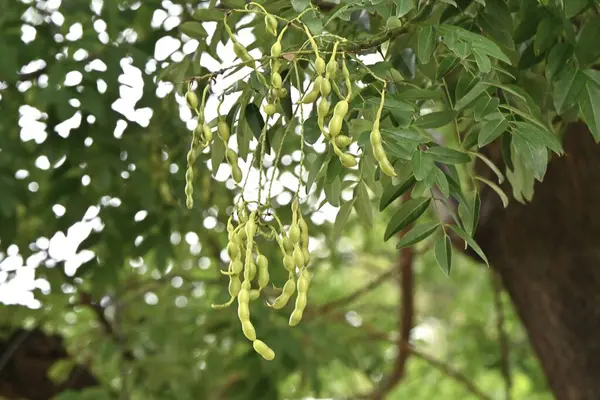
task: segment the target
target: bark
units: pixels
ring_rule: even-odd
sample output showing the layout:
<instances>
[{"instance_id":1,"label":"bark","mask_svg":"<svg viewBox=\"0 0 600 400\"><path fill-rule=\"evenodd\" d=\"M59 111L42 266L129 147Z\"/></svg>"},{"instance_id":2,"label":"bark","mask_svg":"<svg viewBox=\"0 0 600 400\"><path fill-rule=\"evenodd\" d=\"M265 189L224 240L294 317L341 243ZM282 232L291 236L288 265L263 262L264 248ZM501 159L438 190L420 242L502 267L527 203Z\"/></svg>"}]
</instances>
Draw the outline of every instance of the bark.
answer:
<instances>
[{"instance_id":1,"label":"bark","mask_svg":"<svg viewBox=\"0 0 600 400\"><path fill-rule=\"evenodd\" d=\"M552 160L543 183L536 184L534 198L530 204L523 205L514 201L504 210L493 194L486 191L482 193L482 219L475 238L486 253L493 267L498 271L522 321L547 377L550 388L558 400L600 400L600 145L596 145L586 127L581 124L572 124L564 140L566 155Z\"/></svg>"},{"instance_id":2,"label":"bark","mask_svg":"<svg viewBox=\"0 0 600 400\"><path fill-rule=\"evenodd\" d=\"M40 330L30 331L18 330L8 339L0 342L0 397L13 399L47 400L61 392L68 390L79 390L86 387L98 385L96 379L84 368L80 366L74 367L68 379L60 385L54 384L48 377L48 370L57 360L68 357L60 337L47 335Z\"/></svg>"}]
</instances>

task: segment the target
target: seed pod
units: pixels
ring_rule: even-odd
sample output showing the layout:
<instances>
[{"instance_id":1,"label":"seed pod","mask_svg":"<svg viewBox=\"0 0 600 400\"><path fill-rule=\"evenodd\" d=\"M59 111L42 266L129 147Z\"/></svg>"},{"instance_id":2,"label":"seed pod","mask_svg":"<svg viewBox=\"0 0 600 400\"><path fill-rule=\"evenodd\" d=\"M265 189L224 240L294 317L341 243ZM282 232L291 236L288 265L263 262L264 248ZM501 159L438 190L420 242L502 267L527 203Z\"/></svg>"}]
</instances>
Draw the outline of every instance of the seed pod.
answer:
<instances>
[{"instance_id":1,"label":"seed pod","mask_svg":"<svg viewBox=\"0 0 600 400\"><path fill-rule=\"evenodd\" d=\"M257 259L258 267L258 278L259 288L261 289L267 286L269 282L268 260L263 254L259 255Z\"/></svg>"},{"instance_id":2,"label":"seed pod","mask_svg":"<svg viewBox=\"0 0 600 400\"><path fill-rule=\"evenodd\" d=\"M249 280L244 280L246 281L242 282L242 289L245 290L249 291L251 287L251 284Z\"/></svg>"},{"instance_id":3,"label":"seed pod","mask_svg":"<svg viewBox=\"0 0 600 400\"><path fill-rule=\"evenodd\" d=\"M326 64L323 58L319 57L317 57L315 61L315 69L318 75L322 75L325 71L326 67Z\"/></svg>"},{"instance_id":4,"label":"seed pod","mask_svg":"<svg viewBox=\"0 0 600 400\"><path fill-rule=\"evenodd\" d=\"M250 317L249 307L247 303L240 303L238 306L238 318L239 318L241 322L247 321L251 318Z\"/></svg>"},{"instance_id":5,"label":"seed pod","mask_svg":"<svg viewBox=\"0 0 600 400\"><path fill-rule=\"evenodd\" d=\"M329 111L330 105L326 98L322 97L319 103L317 111L318 111L318 116L321 118L325 118Z\"/></svg>"},{"instance_id":6,"label":"seed pod","mask_svg":"<svg viewBox=\"0 0 600 400\"><path fill-rule=\"evenodd\" d=\"M242 284L239 278L240 277L236 275L232 275L230 278L229 285L228 290L229 288L229 293L232 298L234 298L240 294Z\"/></svg>"},{"instance_id":7,"label":"seed pod","mask_svg":"<svg viewBox=\"0 0 600 400\"><path fill-rule=\"evenodd\" d=\"M276 18L272 15L269 14L265 16L265 25L266 31L274 36L277 36L277 30L278 24Z\"/></svg>"},{"instance_id":8,"label":"seed pod","mask_svg":"<svg viewBox=\"0 0 600 400\"><path fill-rule=\"evenodd\" d=\"M357 164L357 162L355 158L351 155L347 153L345 153L340 156L340 160L343 165L348 168L351 168L356 166Z\"/></svg>"},{"instance_id":9,"label":"seed pod","mask_svg":"<svg viewBox=\"0 0 600 400\"><path fill-rule=\"evenodd\" d=\"M345 100L340 100L336 105L334 109L334 115L337 116L341 116L342 118L347 114L349 105L347 101Z\"/></svg>"},{"instance_id":10,"label":"seed pod","mask_svg":"<svg viewBox=\"0 0 600 400\"><path fill-rule=\"evenodd\" d=\"M344 148L348 146L352 143L352 138L348 136L344 135L338 135L335 139L335 144L340 148Z\"/></svg>"},{"instance_id":11,"label":"seed pod","mask_svg":"<svg viewBox=\"0 0 600 400\"><path fill-rule=\"evenodd\" d=\"M283 88L276 88L274 92L276 97L281 99L286 97L288 93L287 89L282 87Z\"/></svg>"},{"instance_id":12,"label":"seed pod","mask_svg":"<svg viewBox=\"0 0 600 400\"><path fill-rule=\"evenodd\" d=\"M278 41L274 43L271 48L271 57L277 58L280 57L282 49L281 43Z\"/></svg>"},{"instance_id":13,"label":"seed pod","mask_svg":"<svg viewBox=\"0 0 600 400\"><path fill-rule=\"evenodd\" d=\"M250 55L246 49L238 42L236 40L233 47L235 55L244 62L251 62L254 60Z\"/></svg>"},{"instance_id":14,"label":"seed pod","mask_svg":"<svg viewBox=\"0 0 600 400\"><path fill-rule=\"evenodd\" d=\"M307 270L309 269L303 268L300 274L300 276L297 285L298 294L299 293L304 293L308 291L308 289L311 279L311 273Z\"/></svg>"},{"instance_id":15,"label":"seed pod","mask_svg":"<svg viewBox=\"0 0 600 400\"><path fill-rule=\"evenodd\" d=\"M230 165L237 165L238 163L238 156L236 152L230 148L228 148L226 152L226 156L228 161Z\"/></svg>"},{"instance_id":16,"label":"seed pod","mask_svg":"<svg viewBox=\"0 0 600 400\"><path fill-rule=\"evenodd\" d=\"M227 143L229 139L230 135L230 131L229 127L224 119L219 119L217 126L217 130L219 135L224 142Z\"/></svg>"},{"instance_id":17,"label":"seed pod","mask_svg":"<svg viewBox=\"0 0 600 400\"><path fill-rule=\"evenodd\" d=\"M381 134L379 130L380 129L373 129L370 134L370 139L372 146L374 149L382 146L382 141Z\"/></svg>"},{"instance_id":18,"label":"seed pod","mask_svg":"<svg viewBox=\"0 0 600 400\"><path fill-rule=\"evenodd\" d=\"M290 226L289 233L289 237L293 245L299 242L301 234L299 226L297 224L293 224Z\"/></svg>"},{"instance_id":19,"label":"seed pod","mask_svg":"<svg viewBox=\"0 0 600 400\"><path fill-rule=\"evenodd\" d=\"M257 300L260 294L260 291L257 289L253 289L249 291L249 297L251 301Z\"/></svg>"},{"instance_id":20,"label":"seed pod","mask_svg":"<svg viewBox=\"0 0 600 400\"><path fill-rule=\"evenodd\" d=\"M320 92L323 97L324 97L328 96L331 91L331 84L328 78L326 78L322 80L320 87Z\"/></svg>"},{"instance_id":21,"label":"seed pod","mask_svg":"<svg viewBox=\"0 0 600 400\"><path fill-rule=\"evenodd\" d=\"M290 316L289 322L289 326L295 326L299 324L301 320L303 315L303 311L298 310L294 310Z\"/></svg>"},{"instance_id":22,"label":"seed pod","mask_svg":"<svg viewBox=\"0 0 600 400\"><path fill-rule=\"evenodd\" d=\"M326 73L331 79L335 79L338 67L337 61L334 60L332 54L332 59L327 63L326 68Z\"/></svg>"},{"instance_id":23,"label":"seed pod","mask_svg":"<svg viewBox=\"0 0 600 400\"><path fill-rule=\"evenodd\" d=\"M269 306L275 309L280 309L284 307L287 303L296 290L294 278L289 278L286 282L283 288L283 290L280 296L275 299L274 303Z\"/></svg>"},{"instance_id":24,"label":"seed pod","mask_svg":"<svg viewBox=\"0 0 600 400\"><path fill-rule=\"evenodd\" d=\"M329 133L332 137L336 137L341 132L343 120L343 117L334 114L334 117L330 120L328 128L329 128Z\"/></svg>"},{"instance_id":25,"label":"seed pod","mask_svg":"<svg viewBox=\"0 0 600 400\"><path fill-rule=\"evenodd\" d=\"M308 266L308 265L310 262L310 253L307 248L302 248L302 250L304 261L304 266Z\"/></svg>"},{"instance_id":26,"label":"seed pod","mask_svg":"<svg viewBox=\"0 0 600 400\"><path fill-rule=\"evenodd\" d=\"M386 156L385 158L379 161L380 168L382 172L391 177L393 177L397 176L397 175L393 167L387 158Z\"/></svg>"},{"instance_id":27,"label":"seed pod","mask_svg":"<svg viewBox=\"0 0 600 400\"><path fill-rule=\"evenodd\" d=\"M275 114L276 110L276 105L272 103L267 103L263 108L263 110L267 116L271 116L271 115Z\"/></svg>"},{"instance_id":28,"label":"seed pod","mask_svg":"<svg viewBox=\"0 0 600 400\"><path fill-rule=\"evenodd\" d=\"M242 180L242 178L243 178L241 169L237 165L232 166L232 176L235 182L239 184Z\"/></svg>"},{"instance_id":29,"label":"seed pod","mask_svg":"<svg viewBox=\"0 0 600 400\"><path fill-rule=\"evenodd\" d=\"M245 227L245 231L248 238L252 238L255 236L256 232L256 224L254 219L256 214L253 212L250 217Z\"/></svg>"},{"instance_id":30,"label":"seed pod","mask_svg":"<svg viewBox=\"0 0 600 400\"><path fill-rule=\"evenodd\" d=\"M237 275L242 273L243 269L243 264L241 260L239 259L238 259L232 262L232 264L231 269L233 273Z\"/></svg>"},{"instance_id":31,"label":"seed pod","mask_svg":"<svg viewBox=\"0 0 600 400\"><path fill-rule=\"evenodd\" d=\"M212 131L208 125L209 124L203 124L202 127L202 136L206 144L210 143L212 140Z\"/></svg>"},{"instance_id":32,"label":"seed pod","mask_svg":"<svg viewBox=\"0 0 600 400\"><path fill-rule=\"evenodd\" d=\"M289 271L292 272L294 271L295 267L295 265L293 257L289 255L285 255L283 259L284 268Z\"/></svg>"},{"instance_id":33,"label":"seed pod","mask_svg":"<svg viewBox=\"0 0 600 400\"><path fill-rule=\"evenodd\" d=\"M256 276L257 272L257 268L255 263L252 261L247 265L248 271L248 280L253 280Z\"/></svg>"},{"instance_id":34,"label":"seed pod","mask_svg":"<svg viewBox=\"0 0 600 400\"><path fill-rule=\"evenodd\" d=\"M257 339L253 341L253 347L257 353L261 355L264 359L270 361L274 359L275 355L274 351L263 342L262 341Z\"/></svg>"},{"instance_id":35,"label":"seed pod","mask_svg":"<svg viewBox=\"0 0 600 400\"><path fill-rule=\"evenodd\" d=\"M192 91L188 91L185 95L186 102L189 107L195 110L197 110L199 102L197 95L193 92Z\"/></svg>"},{"instance_id":36,"label":"seed pod","mask_svg":"<svg viewBox=\"0 0 600 400\"><path fill-rule=\"evenodd\" d=\"M271 76L271 83L274 88L281 88L282 84L282 79L281 75L277 72L273 72Z\"/></svg>"},{"instance_id":37,"label":"seed pod","mask_svg":"<svg viewBox=\"0 0 600 400\"><path fill-rule=\"evenodd\" d=\"M306 308L307 302L307 296L306 292L298 292L297 298L296 299L295 306L296 310L300 310L302 311Z\"/></svg>"},{"instance_id":38,"label":"seed pod","mask_svg":"<svg viewBox=\"0 0 600 400\"><path fill-rule=\"evenodd\" d=\"M254 327L250 321L248 320L249 321L242 322L242 330L245 336L251 341L257 340L256 339L256 332Z\"/></svg>"},{"instance_id":39,"label":"seed pod","mask_svg":"<svg viewBox=\"0 0 600 400\"><path fill-rule=\"evenodd\" d=\"M286 253L289 254L293 251L293 243L290 238L286 237L284 237L283 240L283 246Z\"/></svg>"},{"instance_id":40,"label":"seed pod","mask_svg":"<svg viewBox=\"0 0 600 400\"><path fill-rule=\"evenodd\" d=\"M303 235L306 233L308 233L308 226L306 222L302 216L300 216L298 223L302 236Z\"/></svg>"},{"instance_id":41,"label":"seed pod","mask_svg":"<svg viewBox=\"0 0 600 400\"><path fill-rule=\"evenodd\" d=\"M317 99L319 96L320 93L321 92L312 90L312 91L306 93L302 100L301 101L302 104L310 104L317 100Z\"/></svg>"},{"instance_id":42,"label":"seed pod","mask_svg":"<svg viewBox=\"0 0 600 400\"><path fill-rule=\"evenodd\" d=\"M249 290L245 288L242 288L239 293L238 292L237 299L239 304L248 304L249 302Z\"/></svg>"},{"instance_id":43,"label":"seed pod","mask_svg":"<svg viewBox=\"0 0 600 400\"><path fill-rule=\"evenodd\" d=\"M240 251L238 245L234 244L235 243L230 242L227 247L227 251L230 258L232 260L236 259L240 255Z\"/></svg>"},{"instance_id":44,"label":"seed pod","mask_svg":"<svg viewBox=\"0 0 600 400\"><path fill-rule=\"evenodd\" d=\"M300 267L304 266L304 259L302 251L299 246L296 245L293 251L293 259L296 266Z\"/></svg>"}]
</instances>

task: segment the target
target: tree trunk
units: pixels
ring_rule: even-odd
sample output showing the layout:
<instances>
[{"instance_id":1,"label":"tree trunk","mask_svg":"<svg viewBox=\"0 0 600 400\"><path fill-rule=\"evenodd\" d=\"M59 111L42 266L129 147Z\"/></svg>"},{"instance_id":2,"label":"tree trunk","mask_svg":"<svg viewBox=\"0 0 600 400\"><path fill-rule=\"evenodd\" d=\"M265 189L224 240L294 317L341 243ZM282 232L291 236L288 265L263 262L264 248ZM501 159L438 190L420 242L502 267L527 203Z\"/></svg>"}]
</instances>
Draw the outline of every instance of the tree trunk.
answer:
<instances>
[{"instance_id":1,"label":"tree trunk","mask_svg":"<svg viewBox=\"0 0 600 400\"><path fill-rule=\"evenodd\" d=\"M527 332L547 377L550 388L558 400L600 400L600 146L595 144L587 128L581 124L572 124L564 140L566 155L552 160L543 183L536 183L533 201L525 206L514 201L504 210L493 193L486 191L482 193L482 218L476 239L501 277Z\"/></svg>"}]
</instances>

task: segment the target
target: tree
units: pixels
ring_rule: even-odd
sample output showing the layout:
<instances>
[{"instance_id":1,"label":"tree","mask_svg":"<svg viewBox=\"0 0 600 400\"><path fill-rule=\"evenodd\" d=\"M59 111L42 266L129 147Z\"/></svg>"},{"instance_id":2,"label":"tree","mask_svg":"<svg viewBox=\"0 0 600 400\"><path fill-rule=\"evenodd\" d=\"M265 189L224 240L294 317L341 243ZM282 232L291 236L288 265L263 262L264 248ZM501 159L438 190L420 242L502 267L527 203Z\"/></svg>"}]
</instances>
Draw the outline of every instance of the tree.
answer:
<instances>
[{"instance_id":1,"label":"tree","mask_svg":"<svg viewBox=\"0 0 600 400\"><path fill-rule=\"evenodd\" d=\"M499 279L480 265L489 264L502 280L527 333L553 395L559 399L600 399L597 307L600 282L596 269L598 228L592 204L598 204L600 75L597 69L600 53L594 41L600 29L598 1L477 0L473 1L354 0L337 4L311 0L123 2L0 2L5 11L0 23L0 155L0 239L3 301L31 307L4 307L0 363L0 395L10 398L264 398L300 398L307 395L380 398L429 398L432 394L422 380L438 378L439 370L452 379L438 385L435 395L451 398L548 398L545 381L529 353L526 337L505 302ZM442 333L453 345L447 348L439 338L424 345L418 340L423 330ZM421 319L433 316L465 331L447 331ZM17 300L16 293L25 286L29 297ZM29 386L24 371L38 383Z\"/></svg>"}]
</instances>

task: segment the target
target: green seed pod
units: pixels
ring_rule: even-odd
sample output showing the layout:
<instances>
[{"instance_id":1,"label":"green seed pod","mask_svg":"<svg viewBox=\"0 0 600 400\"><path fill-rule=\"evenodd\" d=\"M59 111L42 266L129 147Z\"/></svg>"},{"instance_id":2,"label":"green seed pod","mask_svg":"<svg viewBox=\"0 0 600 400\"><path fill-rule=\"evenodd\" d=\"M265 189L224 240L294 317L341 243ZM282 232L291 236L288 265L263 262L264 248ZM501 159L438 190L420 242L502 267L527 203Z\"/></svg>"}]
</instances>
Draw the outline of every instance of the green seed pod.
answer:
<instances>
[{"instance_id":1,"label":"green seed pod","mask_svg":"<svg viewBox=\"0 0 600 400\"><path fill-rule=\"evenodd\" d=\"M310 104L317 100L317 99L319 96L320 93L321 92L312 90L312 91L306 93L302 100L301 101L302 104Z\"/></svg>"},{"instance_id":2,"label":"green seed pod","mask_svg":"<svg viewBox=\"0 0 600 400\"><path fill-rule=\"evenodd\" d=\"M281 88L282 86L282 79L281 75L277 72L273 72L271 76L271 83L274 88Z\"/></svg>"},{"instance_id":3,"label":"green seed pod","mask_svg":"<svg viewBox=\"0 0 600 400\"><path fill-rule=\"evenodd\" d=\"M197 110L199 102L197 95L193 92L192 91L188 91L185 95L186 102L189 107L195 110Z\"/></svg>"},{"instance_id":4,"label":"green seed pod","mask_svg":"<svg viewBox=\"0 0 600 400\"><path fill-rule=\"evenodd\" d=\"M302 248L302 250L304 261L304 266L308 266L308 265L310 262L310 253L307 248Z\"/></svg>"},{"instance_id":5,"label":"green seed pod","mask_svg":"<svg viewBox=\"0 0 600 400\"><path fill-rule=\"evenodd\" d=\"M269 282L268 260L267 259L264 255L259 255L257 260L258 266L258 278L259 288L261 289L267 286Z\"/></svg>"},{"instance_id":6,"label":"green seed pod","mask_svg":"<svg viewBox=\"0 0 600 400\"><path fill-rule=\"evenodd\" d=\"M244 227L240 228L240 229L237 234L237 237L240 242L241 243L245 243L247 236L245 228L245 224Z\"/></svg>"},{"instance_id":7,"label":"green seed pod","mask_svg":"<svg viewBox=\"0 0 600 400\"><path fill-rule=\"evenodd\" d=\"M318 116L321 118L325 118L329 111L330 105L326 98L322 97L319 103L317 111L318 111Z\"/></svg>"},{"instance_id":8,"label":"green seed pod","mask_svg":"<svg viewBox=\"0 0 600 400\"><path fill-rule=\"evenodd\" d=\"M229 288L228 286L230 296L234 298L234 297L238 296L241 291L242 284L239 278L239 276L235 275L231 275L229 283Z\"/></svg>"},{"instance_id":9,"label":"green seed pod","mask_svg":"<svg viewBox=\"0 0 600 400\"><path fill-rule=\"evenodd\" d=\"M248 278L250 281L254 279L255 278L257 273L257 269L256 264L252 261L247 265L248 271Z\"/></svg>"},{"instance_id":10,"label":"green seed pod","mask_svg":"<svg viewBox=\"0 0 600 400\"><path fill-rule=\"evenodd\" d=\"M298 310L294 310L290 316L289 322L289 326L294 326L298 325L301 321L303 315L303 311Z\"/></svg>"},{"instance_id":11,"label":"green seed pod","mask_svg":"<svg viewBox=\"0 0 600 400\"><path fill-rule=\"evenodd\" d=\"M282 87L283 88L276 88L274 92L276 97L281 99L286 97L288 94L288 93L287 89Z\"/></svg>"},{"instance_id":12,"label":"green seed pod","mask_svg":"<svg viewBox=\"0 0 600 400\"><path fill-rule=\"evenodd\" d=\"M280 57L282 49L281 43L278 41L274 43L271 48L271 57L277 58Z\"/></svg>"},{"instance_id":13,"label":"green seed pod","mask_svg":"<svg viewBox=\"0 0 600 400\"><path fill-rule=\"evenodd\" d=\"M304 259L302 251L300 247L296 245L294 249L292 254L294 262L296 266L300 267L304 266Z\"/></svg>"},{"instance_id":14,"label":"green seed pod","mask_svg":"<svg viewBox=\"0 0 600 400\"><path fill-rule=\"evenodd\" d=\"M212 131L208 125L206 123L202 125L202 136L204 140L206 143L210 143L212 140Z\"/></svg>"},{"instance_id":15,"label":"green seed pod","mask_svg":"<svg viewBox=\"0 0 600 400\"><path fill-rule=\"evenodd\" d=\"M283 240L283 246L286 253L290 255L293 250L293 242L288 237L284 237Z\"/></svg>"},{"instance_id":16,"label":"green seed pod","mask_svg":"<svg viewBox=\"0 0 600 400\"><path fill-rule=\"evenodd\" d=\"M290 226L289 233L289 237L293 245L299 242L301 234L299 226L297 224L293 224Z\"/></svg>"},{"instance_id":17,"label":"green seed pod","mask_svg":"<svg viewBox=\"0 0 600 400\"><path fill-rule=\"evenodd\" d=\"M253 59L248 52L240 43L236 41L233 47L235 55L244 62L249 62L253 61Z\"/></svg>"},{"instance_id":18,"label":"green seed pod","mask_svg":"<svg viewBox=\"0 0 600 400\"><path fill-rule=\"evenodd\" d=\"M295 291L295 282L293 278L290 278L285 284L282 292L280 296L275 299L274 303L269 306L275 309L280 309L284 307L287 303Z\"/></svg>"},{"instance_id":19,"label":"green seed pod","mask_svg":"<svg viewBox=\"0 0 600 400\"><path fill-rule=\"evenodd\" d=\"M311 273L305 268L301 271L297 286L298 293L305 293L309 290L308 289L311 279Z\"/></svg>"},{"instance_id":20,"label":"green seed pod","mask_svg":"<svg viewBox=\"0 0 600 400\"><path fill-rule=\"evenodd\" d=\"M397 175L393 167L387 158L388 157L386 157L381 160L379 160L379 163L381 171L385 173L387 175L391 177L393 177L397 176Z\"/></svg>"},{"instance_id":21,"label":"green seed pod","mask_svg":"<svg viewBox=\"0 0 600 400\"><path fill-rule=\"evenodd\" d=\"M229 256L231 260L234 260L238 258L240 254L239 246L231 242L230 242L227 247L227 251Z\"/></svg>"},{"instance_id":22,"label":"green seed pod","mask_svg":"<svg viewBox=\"0 0 600 400\"><path fill-rule=\"evenodd\" d=\"M340 160L343 165L348 168L351 168L356 166L357 165L357 161L356 160L352 155L345 153L340 156Z\"/></svg>"},{"instance_id":23,"label":"green seed pod","mask_svg":"<svg viewBox=\"0 0 600 400\"><path fill-rule=\"evenodd\" d=\"M242 178L243 178L241 169L237 165L232 166L232 176L235 182L239 184L242 180Z\"/></svg>"},{"instance_id":24,"label":"green seed pod","mask_svg":"<svg viewBox=\"0 0 600 400\"><path fill-rule=\"evenodd\" d=\"M256 289L253 289L249 291L249 297L251 301L255 301L259 297L260 293L260 290Z\"/></svg>"},{"instance_id":25,"label":"green seed pod","mask_svg":"<svg viewBox=\"0 0 600 400\"><path fill-rule=\"evenodd\" d=\"M236 152L230 148L228 148L226 152L226 156L228 161L230 165L237 165L238 163L238 156Z\"/></svg>"},{"instance_id":26,"label":"green seed pod","mask_svg":"<svg viewBox=\"0 0 600 400\"><path fill-rule=\"evenodd\" d=\"M328 78L326 78L322 80L320 87L320 92L323 97L325 97L329 95L331 91L331 84Z\"/></svg>"},{"instance_id":27,"label":"green seed pod","mask_svg":"<svg viewBox=\"0 0 600 400\"><path fill-rule=\"evenodd\" d=\"M326 72L328 76L332 79L335 79L338 67L338 65L337 61L334 60L332 55L332 59L327 63L326 68Z\"/></svg>"},{"instance_id":28,"label":"green seed pod","mask_svg":"<svg viewBox=\"0 0 600 400\"><path fill-rule=\"evenodd\" d=\"M237 299L239 304L248 304L249 302L249 290L244 288L242 288L239 293L238 292Z\"/></svg>"},{"instance_id":29,"label":"green seed pod","mask_svg":"<svg viewBox=\"0 0 600 400\"><path fill-rule=\"evenodd\" d=\"M230 131L229 127L224 119L219 119L217 126L217 130L219 135L224 142L227 143L230 137Z\"/></svg>"},{"instance_id":30,"label":"green seed pod","mask_svg":"<svg viewBox=\"0 0 600 400\"><path fill-rule=\"evenodd\" d=\"M299 292L296 299L295 305L295 309L303 311L306 307L307 303L307 296L306 292Z\"/></svg>"},{"instance_id":31,"label":"green seed pod","mask_svg":"<svg viewBox=\"0 0 600 400\"><path fill-rule=\"evenodd\" d=\"M251 341L257 340L256 339L256 333L255 329L253 325L250 321L244 321L246 322L242 322L242 330L245 336Z\"/></svg>"},{"instance_id":32,"label":"green seed pod","mask_svg":"<svg viewBox=\"0 0 600 400\"><path fill-rule=\"evenodd\" d=\"M330 120L328 128L329 128L329 133L332 137L336 137L341 132L343 120L343 117L334 114L334 117Z\"/></svg>"},{"instance_id":33,"label":"green seed pod","mask_svg":"<svg viewBox=\"0 0 600 400\"><path fill-rule=\"evenodd\" d=\"M251 287L251 284L249 280L244 280L246 281L242 282L242 289L245 290L249 291Z\"/></svg>"},{"instance_id":34,"label":"green seed pod","mask_svg":"<svg viewBox=\"0 0 600 400\"><path fill-rule=\"evenodd\" d=\"M336 105L334 109L334 115L337 116L341 116L342 118L347 114L349 105L347 101L345 100L340 100Z\"/></svg>"},{"instance_id":35,"label":"green seed pod","mask_svg":"<svg viewBox=\"0 0 600 400\"><path fill-rule=\"evenodd\" d=\"M301 215L298 222L298 225L302 234L307 233L308 233L308 226L305 220L304 220Z\"/></svg>"},{"instance_id":36,"label":"green seed pod","mask_svg":"<svg viewBox=\"0 0 600 400\"><path fill-rule=\"evenodd\" d=\"M370 140L373 148L381 147L382 143L381 133L380 133L379 129L373 129L370 134Z\"/></svg>"},{"instance_id":37,"label":"green seed pod","mask_svg":"<svg viewBox=\"0 0 600 400\"><path fill-rule=\"evenodd\" d=\"M276 105L272 103L269 103L264 106L263 105L263 110L267 116L271 116L271 115L275 114L276 110Z\"/></svg>"},{"instance_id":38,"label":"green seed pod","mask_svg":"<svg viewBox=\"0 0 600 400\"><path fill-rule=\"evenodd\" d=\"M344 148L348 146L352 143L352 138L348 136L344 135L338 135L335 139L335 144L340 148Z\"/></svg>"},{"instance_id":39,"label":"green seed pod","mask_svg":"<svg viewBox=\"0 0 600 400\"><path fill-rule=\"evenodd\" d=\"M272 15L269 14L265 16L265 25L266 31L270 34L274 36L277 36L277 30L278 24L276 18Z\"/></svg>"},{"instance_id":40,"label":"green seed pod","mask_svg":"<svg viewBox=\"0 0 600 400\"><path fill-rule=\"evenodd\" d=\"M251 318L250 317L249 307L247 303L240 303L238 306L238 317L241 322L247 321Z\"/></svg>"},{"instance_id":41,"label":"green seed pod","mask_svg":"<svg viewBox=\"0 0 600 400\"><path fill-rule=\"evenodd\" d=\"M245 228L245 232L247 236L247 238L252 238L255 236L256 232L256 224L254 219L255 215L254 211L251 215L249 220L246 224Z\"/></svg>"},{"instance_id":42,"label":"green seed pod","mask_svg":"<svg viewBox=\"0 0 600 400\"><path fill-rule=\"evenodd\" d=\"M239 259L238 259L232 262L232 264L231 269L234 274L238 275L242 273L243 269L243 264L241 260Z\"/></svg>"},{"instance_id":43,"label":"green seed pod","mask_svg":"<svg viewBox=\"0 0 600 400\"><path fill-rule=\"evenodd\" d=\"M274 351L263 342L262 341L257 339L257 340L253 341L253 346L254 350L266 360L270 361L274 359L275 355Z\"/></svg>"},{"instance_id":44,"label":"green seed pod","mask_svg":"<svg viewBox=\"0 0 600 400\"><path fill-rule=\"evenodd\" d=\"M285 255L283 259L284 268L289 271L292 272L294 271L295 267L295 265L293 257L289 255Z\"/></svg>"},{"instance_id":45,"label":"green seed pod","mask_svg":"<svg viewBox=\"0 0 600 400\"><path fill-rule=\"evenodd\" d=\"M315 61L315 69L318 75L322 75L325 71L326 67L326 64L323 58L319 57L317 57Z\"/></svg>"}]
</instances>

